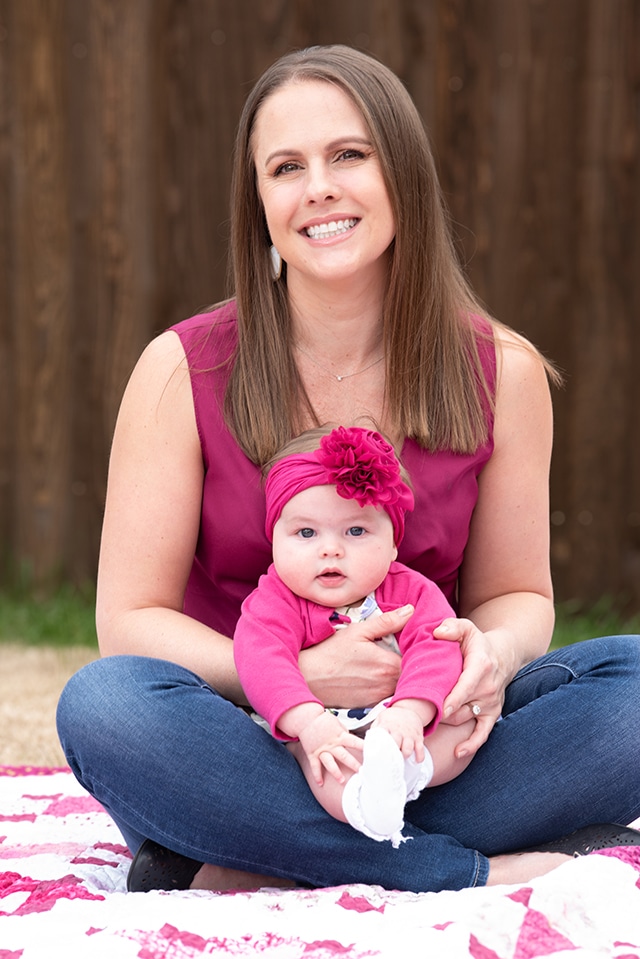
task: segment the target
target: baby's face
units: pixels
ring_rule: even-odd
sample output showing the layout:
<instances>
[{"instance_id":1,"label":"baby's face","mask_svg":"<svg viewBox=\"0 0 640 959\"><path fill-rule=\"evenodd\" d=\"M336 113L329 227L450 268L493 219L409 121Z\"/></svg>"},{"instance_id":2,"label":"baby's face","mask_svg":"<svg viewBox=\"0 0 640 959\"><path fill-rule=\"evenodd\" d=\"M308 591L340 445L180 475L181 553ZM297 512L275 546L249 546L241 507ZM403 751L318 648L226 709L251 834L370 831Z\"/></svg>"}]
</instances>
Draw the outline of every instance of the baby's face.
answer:
<instances>
[{"instance_id":1,"label":"baby's face","mask_svg":"<svg viewBox=\"0 0 640 959\"><path fill-rule=\"evenodd\" d=\"M372 505L362 507L355 501L342 498L334 486L313 486L293 496L285 506L273 530L273 557L275 568L283 582L297 595L327 607L336 608L353 604L378 587L385 577L391 563L397 556L392 522L387 512Z\"/></svg>"}]
</instances>

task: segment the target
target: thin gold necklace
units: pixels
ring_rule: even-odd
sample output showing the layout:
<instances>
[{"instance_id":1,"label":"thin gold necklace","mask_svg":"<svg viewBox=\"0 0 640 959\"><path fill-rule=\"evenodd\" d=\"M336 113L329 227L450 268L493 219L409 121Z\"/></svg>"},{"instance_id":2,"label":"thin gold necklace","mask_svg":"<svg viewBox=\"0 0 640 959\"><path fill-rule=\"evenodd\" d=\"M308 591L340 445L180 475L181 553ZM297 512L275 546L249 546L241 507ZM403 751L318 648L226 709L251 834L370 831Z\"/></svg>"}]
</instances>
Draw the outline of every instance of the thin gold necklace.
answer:
<instances>
[{"instance_id":1,"label":"thin gold necklace","mask_svg":"<svg viewBox=\"0 0 640 959\"><path fill-rule=\"evenodd\" d=\"M364 367L351 373L339 375L335 374L318 361L308 352L298 344L294 346L309 359L314 365L333 378L340 382L345 379L353 377L361 374L377 365L383 361L384 355L380 357L376 360Z\"/></svg>"}]
</instances>

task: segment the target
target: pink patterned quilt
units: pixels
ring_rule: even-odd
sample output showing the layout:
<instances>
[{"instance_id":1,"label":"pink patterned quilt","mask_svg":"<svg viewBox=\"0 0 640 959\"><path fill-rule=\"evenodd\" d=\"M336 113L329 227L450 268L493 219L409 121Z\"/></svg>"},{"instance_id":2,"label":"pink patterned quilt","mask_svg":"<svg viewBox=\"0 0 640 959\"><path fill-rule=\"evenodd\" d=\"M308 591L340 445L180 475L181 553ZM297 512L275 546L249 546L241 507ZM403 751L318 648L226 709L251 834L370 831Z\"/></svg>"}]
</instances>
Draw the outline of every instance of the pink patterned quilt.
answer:
<instances>
[{"instance_id":1,"label":"pink patterned quilt","mask_svg":"<svg viewBox=\"0 0 640 959\"><path fill-rule=\"evenodd\" d=\"M261 956L270 959L359 959L366 957L509 959L536 957L607 959L640 959L640 849L620 849L577 859L529 884L429 894L392 893L376 886L354 885L311 891L267 890L221 894L205 892L126 894L125 881L130 858L118 831L102 808L82 790L68 770L0 767L0 959L47 959L58 954L79 959L194 959L216 955L231 957Z\"/></svg>"}]
</instances>

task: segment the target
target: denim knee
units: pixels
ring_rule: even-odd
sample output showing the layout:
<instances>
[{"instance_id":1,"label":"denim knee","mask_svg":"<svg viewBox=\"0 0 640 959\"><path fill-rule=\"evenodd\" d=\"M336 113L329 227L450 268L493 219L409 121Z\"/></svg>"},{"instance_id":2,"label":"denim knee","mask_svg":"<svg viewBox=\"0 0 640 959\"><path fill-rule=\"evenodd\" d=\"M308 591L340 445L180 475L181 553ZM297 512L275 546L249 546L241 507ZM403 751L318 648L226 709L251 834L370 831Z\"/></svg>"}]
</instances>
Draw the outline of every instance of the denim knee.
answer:
<instances>
[{"instance_id":1,"label":"denim knee","mask_svg":"<svg viewBox=\"0 0 640 959\"><path fill-rule=\"evenodd\" d=\"M640 687L640 635L614 635L580 642L552 651L524 666L516 675L506 691L504 716L541 696L577 679L592 677L608 680L607 687L609 692L619 692L628 685L631 689Z\"/></svg>"}]
</instances>

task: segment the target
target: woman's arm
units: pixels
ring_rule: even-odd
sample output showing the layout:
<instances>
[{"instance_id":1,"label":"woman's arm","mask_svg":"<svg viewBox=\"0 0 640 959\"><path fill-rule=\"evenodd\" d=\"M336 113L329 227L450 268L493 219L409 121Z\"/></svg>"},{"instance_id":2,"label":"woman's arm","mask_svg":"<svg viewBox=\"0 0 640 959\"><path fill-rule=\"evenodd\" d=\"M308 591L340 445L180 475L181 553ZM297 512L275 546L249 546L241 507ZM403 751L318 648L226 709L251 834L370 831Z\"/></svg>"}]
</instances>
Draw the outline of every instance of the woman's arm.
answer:
<instances>
[{"instance_id":1,"label":"woman's arm","mask_svg":"<svg viewBox=\"0 0 640 959\"><path fill-rule=\"evenodd\" d=\"M500 331L499 365L493 454L479 478L479 496L472 520L460 581L460 620L451 620L435 636L460 641L466 665L462 677L445 702L445 714L464 722L471 714L464 704L476 701L482 709L473 738L467 744L473 752L487 737L502 708L505 687L521 666L547 651L554 624L553 596L549 559L548 481L552 442L552 407L545 369L537 356L519 341L515 334Z\"/></svg>"},{"instance_id":2,"label":"woman's arm","mask_svg":"<svg viewBox=\"0 0 640 959\"><path fill-rule=\"evenodd\" d=\"M203 467L189 376L184 351L177 335L169 331L150 343L135 368L124 395L113 440L98 573L97 626L101 654L130 653L168 659L193 670L229 698L239 701L243 698L234 666L231 640L182 614L184 592L193 561L199 528L203 478Z\"/></svg>"}]
</instances>

